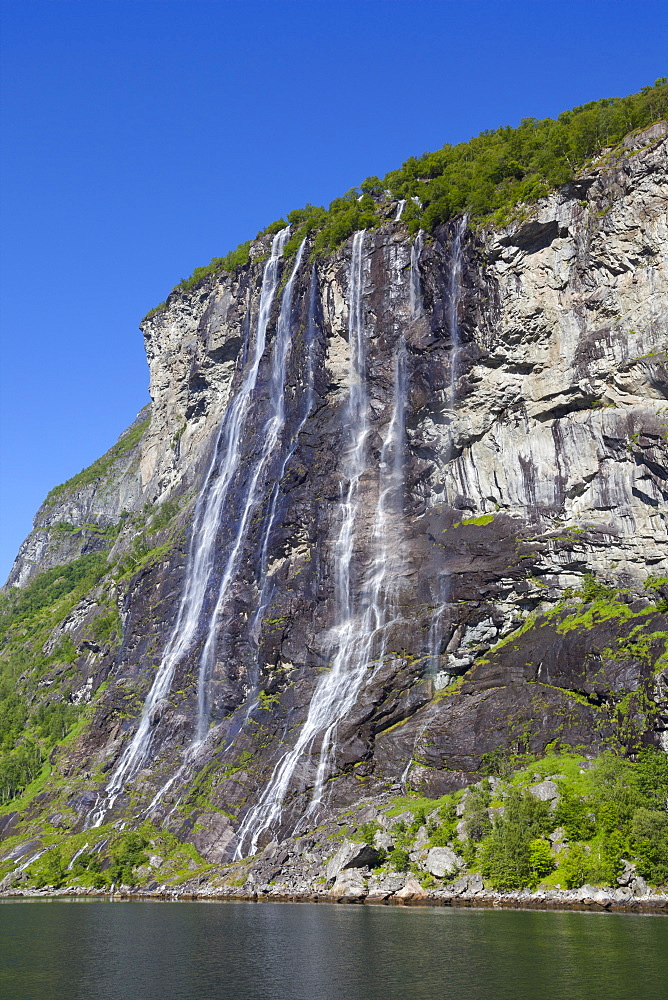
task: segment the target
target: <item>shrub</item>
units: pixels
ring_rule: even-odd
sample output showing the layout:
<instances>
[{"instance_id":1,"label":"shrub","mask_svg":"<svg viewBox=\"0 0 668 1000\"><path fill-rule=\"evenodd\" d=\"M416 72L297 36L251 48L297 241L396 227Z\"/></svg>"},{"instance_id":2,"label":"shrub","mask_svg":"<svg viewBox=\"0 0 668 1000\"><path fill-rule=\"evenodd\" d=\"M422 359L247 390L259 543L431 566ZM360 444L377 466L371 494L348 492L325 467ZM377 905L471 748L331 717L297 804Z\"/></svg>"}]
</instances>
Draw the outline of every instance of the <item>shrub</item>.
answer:
<instances>
[{"instance_id":1,"label":"shrub","mask_svg":"<svg viewBox=\"0 0 668 1000\"><path fill-rule=\"evenodd\" d=\"M493 829L487 810L490 800L489 784L484 783L482 787L471 788L466 796L463 816L467 838L473 842L479 842Z\"/></svg>"},{"instance_id":2,"label":"shrub","mask_svg":"<svg viewBox=\"0 0 668 1000\"><path fill-rule=\"evenodd\" d=\"M32 717L39 735L49 746L53 746L66 736L76 719L78 712L76 705L64 702L41 704Z\"/></svg>"},{"instance_id":3,"label":"shrub","mask_svg":"<svg viewBox=\"0 0 668 1000\"><path fill-rule=\"evenodd\" d=\"M555 864L550 845L545 839L535 839L529 843L529 865L531 880L531 885L534 886L553 871Z\"/></svg>"},{"instance_id":4,"label":"shrub","mask_svg":"<svg viewBox=\"0 0 668 1000\"><path fill-rule=\"evenodd\" d=\"M568 841L577 841L586 840L593 836L595 831L595 817L592 811L591 803L568 789L562 789L554 818L556 826L563 826Z\"/></svg>"},{"instance_id":5,"label":"shrub","mask_svg":"<svg viewBox=\"0 0 668 1000\"><path fill-rule=\"evenodd\" d=\"M27 618L43 608L53 604L66 595L82 594L93 587L109 568L106 555L100 552L91 552L65 565L57 566L38 575L25 589L13 592L5 599L3 612L0 616L0 628L4 631L17 622Z\"/></svg>"},{"instance_id":6,"label":"shrub","mask_svg":"<svg viewBox=\"0 0 668 1000\"><path fill-rule=\"evenodd\" d=\"M59 888L63 885L68 875L66 863L64 859L60 848L56 847L45 854L40 860L40 864L34 871L33 879L36 888L50 887Z\"/></svg>"},{"instance_id":7,"label":"shrub","mask_svg":"<svg viewBox=\"0 0 668 1000\"><path fill-rule=\"evenodd\" d=\"M408 871L410 860L408 851L400 847L396 847L389 853L388 860L391 866L395 871L402 872Z\"/></svg>"},{"instance_id":8,"label":"shrub","mask_svg":"<svg viewBox=\"0 0 668 1000\"><path fill-rule=\"evenodd\" d=\"M519 889L534 884L534 876L531 865L531 843L549 831L552 824L548 803L540 801L529 793L512 789L506 799L504 816L497 822L492 833L483 843L480 856L482 873L495 889L504 890Z\"/></svg>"},{"instance_id":9,"label":"shrub","mask_svg":"<svg viewBox=\"0 0 668 1000\"><path fill-rule=\"evenodd\" d=\"M43 758L41 750L34 740L28 739L0 760L0 803L5 803L24 791L27 786L36 778L42 768Z\"/></svg>"},{"instance_id":10,"label":"shrub","mask_svg":"<svg viewBox=\"0 0 668 1000\"><path fill-rule=\"evenodd\" d=\"M148 861L148 856L144 850L148 845L148 840L142 833L132 831L123 834L116 843L111 852L111 863L108 870L108 877L112 883L129 885L133 884L133 878L134 868L143 865Z\"/></svg>"},{"instance_id":11,"label":"shrub","mask_svg":"<svg viewBox=\"0 0 668 1000\"><path fill-rule=\"evenodd\" d=\"M668 817L666 813L641 807L635 811L631 826L631 833L634 855L637 860L639 873L654 884L662 885L668 883Z\"/></svg>"}]
</instances>

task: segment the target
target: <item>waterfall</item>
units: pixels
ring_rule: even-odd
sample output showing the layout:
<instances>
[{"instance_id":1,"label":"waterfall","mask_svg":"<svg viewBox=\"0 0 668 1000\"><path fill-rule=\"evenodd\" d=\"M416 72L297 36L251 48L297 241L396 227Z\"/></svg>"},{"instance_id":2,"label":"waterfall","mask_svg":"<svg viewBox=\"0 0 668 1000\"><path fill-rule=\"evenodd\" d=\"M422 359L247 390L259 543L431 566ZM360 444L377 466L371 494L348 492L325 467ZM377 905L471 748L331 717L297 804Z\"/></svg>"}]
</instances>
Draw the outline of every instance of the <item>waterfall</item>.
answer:
<instances>
[{"instance_id":1,"label":"waterfall","mask_svg":"<svg viewBox=\"0 0 668 1000\"><path fill-rule=\"evenodd\" d=\"M397 207L397 211L395 217L395 222L400 220L406 203L406 199L401 199L398 203Z\"/></svg>"},{"instance_id":2,"label":"waterfall","mask_svg":"<svg viewBox=\"0 0 668 1000\"><path fill-rule=\"evenodd\" d=\"M220 616L235 578L242 547L253 511L261 498L261 487L268 479L268 466L285 424L285 387L286 365L292 341L291 317L295 279L303 257L305 239L300 246L292 272L283 292L272 358L272 377L270 385L270 412L261 431L262 446L253 471L242 517L237 521L235 539L228 554L215 608L209 626L206 643L201 656L198 683L198 721L194 736L181 766L156 793L145 813L150 815L172 786L176 785L194 762L208 732L208 702L206 689L215 657L215 647ZM267 568L269 540L275 521L281 482L289 461L296 448L297 439L309 415L313 400L315 337L315 304L316 288L314 268L312 272L306 335L306 392L296 429L284 451L270 496L268 513L263 522L260 549L260 567L261 591L257 609L251 623L250 633L256 639L270 596ZM251 700L246 706L243 715L228 735L227 750L246 722L257 702ZM255 695L258 684L257 660L255 672L248 687Z\"/></svg>"},{"instance_id":3,"label":"waterfall","mask_svg":"<svg viewBox=\"0 0 668 1000\"><path fill-rule=\"evenodd\" d=\"M450 270L448 288L447 321L451 347L449 385L449 405L452 411L452 421L457 401L457 383L459 375L459 358L461 350L461 339L459 323L459 309L461 301L463 265L462 242L466 230L467 216L463 215L456 223L452 244ZM437 583L439 604L434 613L429 633L429 672L433 678L437 689L448 684L451 677L440 670L440 660L443 631L442 624L450 603L450 579L448 570L438 574Z\"/></svg>"},{"instance_id":4,"label":"waterfall","mask_svg":"<svg viewBox=\"0 0 668 1000\"><path fill-rule=\"evenodd\" d=\"M424 234L420 229L411 247L409 281L409 293L410 315L412 320L417 319L423 312L422 300L421 281L419 267L419 258L422 251L424 239Z\"/></svg>"},{"instance_id":5,"label":"waterfall","mask_svg":"<svg viewBox=\"0 0 668 1000\"><path fill-rule=\"evenodd\" d=\"M221 616L230 595L230 587L234 583L251 516L261 498L261 492L266 483L268 468L273 454L280 441L285 424L285 383L287 362L292 341L292 325L291 318L295 278L301 263L305 243L304 239L299 248L294 266L283 293L275 338L272 360L272 375L270 385L270 412L260 434L261 444L254 462L242 512L236 523L234 540L227 555L214 611L210 619L206 639L199 662L198 683L198 716L195 743L202 743L207 735L210 714L209 685L215 661L217 637ZM278 483L282 477L282 470L278 478Z\"/></svg>"},{"instance_id":6,"label":"waterfall","mask_svg":"<svg viewBox=\"0 0 668 1000\"><path fill-rule=\"evenodd\" d=\"M368 442L370 428L365 333L362 315L364 231L354 235L349 278L349 300L350 390L343 417L344 432L348 434L342 465L348 486L342 487L338 513L339 529L334 543L336 623L331 640L331 667L316 684L307 715L293 748L281 757L257 804L249 811L238 832L236 857L255 853L260 835L281 820L285 798L300 759L319 741L318 763L310 803L300 822L300 826L314 817L323 801L323 788L330 768L337 727L354 706L374 663L382 663L388 626L393 623L393 597L400 574L402 554L398 538L403 509L403 448L405 429L406 362L403 336L399 341L394 368L394 404L380 456L377 499L370 539L368 566L356 596L352 572L354 559L365 542L358 531L362 504L360 482L369 467Z\"/></svg>"},{"instance_id":7,"label":"waterfall","mask_svg":"<svg viewBox=\"0 0 668 1000\"><path fill-rule=\"evenodd\" d=\"M259 678L259 665L257 661L260 632L263 620L272 595L272 579L268 571L269 548L273 529L276 521L282 481L290 461L295 452L300 435L311 412L314 400L315 354L317 330L316 321L317 285L317 273L314 265L311 273L308 310L305 335L305 369L303 398L295 429L284 452L274 484L270 499L268 511L263 524L259 563L259 577L261 585L257 608L251 623L250 632L256 647L256 676L253 680L253 685L256 690Z\"/></svg>"},{"instance_id":8,"label":"waterfall","mask_svg":"<svg viewBox=\"0 0 668 1000\"><path fill-rule=\"evenodd\" d=\"M177 616L151 687L145 700L139 724L134 736L124 751L91 818L93 826L98 826L125 786L141 768L148 756L152 740L153 724L163 702L169 694L176 668L197 639L201 616L215 564L215 547L223 506L240 461L242 437L266 340L266 331L279 276L279 263L289 232L287 227L274 236L270 256L264 268L255 341L250 363L239 389L226 411L219 428L215 448L195 510L187 563L186 577Z\"/></svg>"}]
</instances>

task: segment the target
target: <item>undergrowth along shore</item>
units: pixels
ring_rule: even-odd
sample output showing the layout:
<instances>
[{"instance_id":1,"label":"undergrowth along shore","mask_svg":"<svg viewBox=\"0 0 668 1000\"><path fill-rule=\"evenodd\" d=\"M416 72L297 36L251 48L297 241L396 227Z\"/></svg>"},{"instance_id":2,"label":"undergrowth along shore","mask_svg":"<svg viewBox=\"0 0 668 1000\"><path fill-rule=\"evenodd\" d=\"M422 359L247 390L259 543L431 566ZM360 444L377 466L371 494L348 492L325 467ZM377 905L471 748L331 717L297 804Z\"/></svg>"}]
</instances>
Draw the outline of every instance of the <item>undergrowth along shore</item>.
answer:
<instances>
[{"instance_id":1,"label":"undergrowth along shore","mask_svg":"<svg viewBox=\"0 0 668 1000\"><path fill-rule=\"evenodd\" d=\"M644 893L649 885L668 891L668 757L660 751L643 750L633 762L607 752L593 759L571 751L556 750L539 759L490 757L486 764L491 774L473 786L432 800L413 795L388 799L371 820L358 821L358 809L339 814L335 834L325 827L309 832L310 850L320 850L323 862L320 876L313 880L313 889L331 888L342 872L327 877L327 863L345 844L369 845L365 868L354 873L359 882L378 885L397 877L417 880L425 891L449 890L465 877L480 876L480 887L497 892L573 890L583 886L624 886ZM122 820L91 830L73 833L46 822L29 842L22 833L4 840L0 872L1 889L157 890L175 892L195 885L211 891L258 890L251 873L257 858L226 865L208 865L192 845L182 843L168 831L145 821L137 830L124 830ZM434 875L433 848L446 848L451 870ZM264 889L281 888L280 870ZM61 814L50 818L59 825L68 822Z\"/></svg>"}]
</instances>

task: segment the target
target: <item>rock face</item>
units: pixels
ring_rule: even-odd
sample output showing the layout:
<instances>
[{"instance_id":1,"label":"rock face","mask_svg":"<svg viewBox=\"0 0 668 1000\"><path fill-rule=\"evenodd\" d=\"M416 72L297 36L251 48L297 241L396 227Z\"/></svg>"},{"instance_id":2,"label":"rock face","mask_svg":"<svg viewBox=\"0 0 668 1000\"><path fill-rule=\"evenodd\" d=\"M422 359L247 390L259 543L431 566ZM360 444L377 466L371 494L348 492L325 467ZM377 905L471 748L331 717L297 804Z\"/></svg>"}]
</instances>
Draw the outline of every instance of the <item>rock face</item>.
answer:
<instances>
[{"instance_id":1,"label":"rock face","mask_svg":"<svg viewBox=\"0 0 668 1000\"><path fill-rule=\"evenodd\" d=\"M378 862L378 852L368 845L345 841L327 864L326 875L328 879L335 879L345 870L357 868L372 867Z\"/></svg>"},{"instance_id":2,"label":"rock face","mask_svg":"<svg viewBox=\"0 0 668 1000\"><path fill-rule=\"evenodd\" d=\"M427 871L431 874L439 878L454 874L458 869L463 866L463 861L454 851L447 847L435 847L428 851L425 867Z\"/></svg>"},{"instance_id":3,"label":"rock face","mask_svg":"<svg viewBox=\"0 0 668 1000\"><path fill-rule=\"evenodd\" d=\"M68 625L93 699L104 680L90 723L62 759L63 787L42 805L53 813L64 796L80 825L146 811L212 859L257 850L273 839L312 828L330 811L389 790L413 788L433 797L476 781L489 755L562 746L668 745L668 701L661 577L668 575L667 140L658 128L624 155L608 156L504 230L473 230L461 219L428 238L410 236L400 220L351 239L326 259L282 258L276 236L254 243L250 264L235 274L210 276L187 292L175 292L143 328L151 375L151 407L138 418L131 446L113 454L98 476L65 489L41 508L8 582L22 587L36 572L83 554L107 528L116 527L110 557L122 567L112 591L123 621L122 642L112 651L86 647L98 597L91 595ZM445 872L448 848L435 848L432 862Z\"/></svg>"}]
</instances>

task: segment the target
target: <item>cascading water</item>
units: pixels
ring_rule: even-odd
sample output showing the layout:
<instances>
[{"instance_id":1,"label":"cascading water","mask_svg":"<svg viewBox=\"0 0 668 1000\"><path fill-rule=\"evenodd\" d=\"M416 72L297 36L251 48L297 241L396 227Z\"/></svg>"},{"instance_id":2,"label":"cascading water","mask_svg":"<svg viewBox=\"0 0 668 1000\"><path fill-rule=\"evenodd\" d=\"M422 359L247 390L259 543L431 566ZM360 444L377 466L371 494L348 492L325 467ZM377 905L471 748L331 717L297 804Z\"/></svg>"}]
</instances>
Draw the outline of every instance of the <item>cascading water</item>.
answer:
<instances>
[{"instance_id":1,"label":"cascading water","mask_svg":"<svg viewBox=\"0 0 668 1000\"><path fill-rule=\"evenodd\" d=\"M241 554L253 513L261 499L263 487L267 481L270 462L280 442L285 423L285 396L287 363L292 341L292 326L291 317L295 279L301 264L305 243L305 239L300 245L292 271L283 293L274 343L269 397L270 409L260 434L262 445L251 463L251 475L245 494L242 514L235 523L235 534L228 549L214 610L209 622L206 639L199 662L198 681L198 718L194 735L181 766L155 795L148 808L148 816L172 787L177 785L197 757L198 751L207 738L209 723L209 707L208 688L216 656L217 639L220 629L220 616L224 609L237 574ZM261 565L266 572L266 551L276 512L277 492L288 461L296 446L296 438L306 419L307 412L301 420L295 435L284 450L277 477L271 494L269 516L264 520ZM254 706L252 702L247 707L241 720L228 736L228 747L232 736L237 735ZM309 411L312 401L312 373L307 378L307 404ZM262 599L253 621L265 611ZM310 344L306 363L312 368L312 351ZM250 689L256 689L256 678L251 678ZM262 594L266 590L263 576Z\"/></svg>"},{"instance_id":2,"label":"cascading water","mask_svg":"<svg viewBox=\"0 0 668 1000\"><path fill-rule=\"evenodd\" d=\"M409 300L411 321L417 319L422 313L422 295L420 274L419 267L419 258L423 248L424 236L421 229L417 235L411 247L409 281Z\"/></svg>"},{"instance_id":3,"label":"cascading water","mask_svg":"<svg viewBox=\"0 0 668 1000\"><path fill-rule=\"evenodd\" d=\"M236 524L236 535L227 556L214 611L210 619L206 640L200 657L198 683L198 716L195 743L202 743L206 737L209 723L210 709L208 691L215 660L217 638L221 615L229 598L230 588L236 577L240 557L246 537L251 515L259 503L271 458L280 442L285 423L285 383L287 362L292 341L292 324L291 319L294 283L302 258L305 240L300 245L292 272L283 293L274 346L270 387L270 414L263 427L261 436L262 444L255 459L241 515ZM277 481L282 478L282 471Z\"/></svg>"},{"instance_id":4,"label":"cascading water","mask_svg":"<svg viewBox=\"0 0 668 1000\"><path fill-rule=\"evenodd\" d=\"M260 631L272 594L272 578L268 571L269 546L277 515L282 481L290 461L295 452L299 438L312 409L314 398L315 364L315 353L317 332L316 319L317 285L317 273L314 265L311 273L308 310L305 334L305 353L304 393L299 416L294 431L284 452L274 484L270 499L268 511L263 524L262 539L260 547L259 568L259 577L261 585L257 609L251 622L250 633L257 650L259 645ZM252 680L255 690L259 681L257 658L259 651L256 657L256 675Z\"/></svg>"},{"instance_id":5,"label":"cascading water","mask_svg":"<svg viewBox=\"0 0 668 1000\"><path fill-rule=\"evenodd\" d=\"M215 565L215 546L223 505L240 462L242 437L266 339L266 331L272 304L279 278L279 263L289 232L289 226L274 236L270 255L264 269L255 342L251 360L240 387L226 411L220 426L213 455L196 507L189 549L185 582L177 616L157 672L145 701L137 731L123 753L91 817L92 826L98 826L128 782L137 774L149 754L153 733L152 723L161 704L170 692L176 667L191 649L197 638L203 610Z\"/></svg>"},{"instance_id":6,"label":"cascading water","mask_svg":"<svg viewBox=\"0 0 668 1000\"><path fill-rule=\"evenodd\" d=\"M403 445L405 430L406 361L403 337L399 340L394 373L394 406L380 456L378 494L369 547L369 565L356 597L352 576L353 558L362 542L358 531L362 501L359 484L368 467L369 403L367 386L365 333L362 315L363 277L362 273L364 232L358 232L353 240L349 285L350 390L343 422L350 435L344 459L344 471L349 485L342 491L339 506L339 531L334 546L337 625L333 631L331 668L317 683L308 712L294 747L280 759L259 801L244 819L237 836L237 858L256 851L260 835L281 820L284 801L299 761L319 741L319 757L310 804L299 824L312 820L322 802L324 784L330 767L335 735L339 722L351 711L368 677L372 662L382 663L387 627L393 623L392 599L400 573L401 552L397 528L403 514Z\"/></svg>"},{"instance_id":7,"label":"cascading water","mask_svg":"<svg viewBox=\"0 0 668 1000\"><path fill-rule=\"evenodd\" d=\"M459 321L459 310L461 301L463 264L462 241L467 226L467 218L464 214L457 222L452 245L452 256L449 280L448 313L448 325L451 343L450 374L450 404L453 410L456 404L457 382L459 375L459 358L461 350L461 341Z\"/></svg>"}]
</instances>

